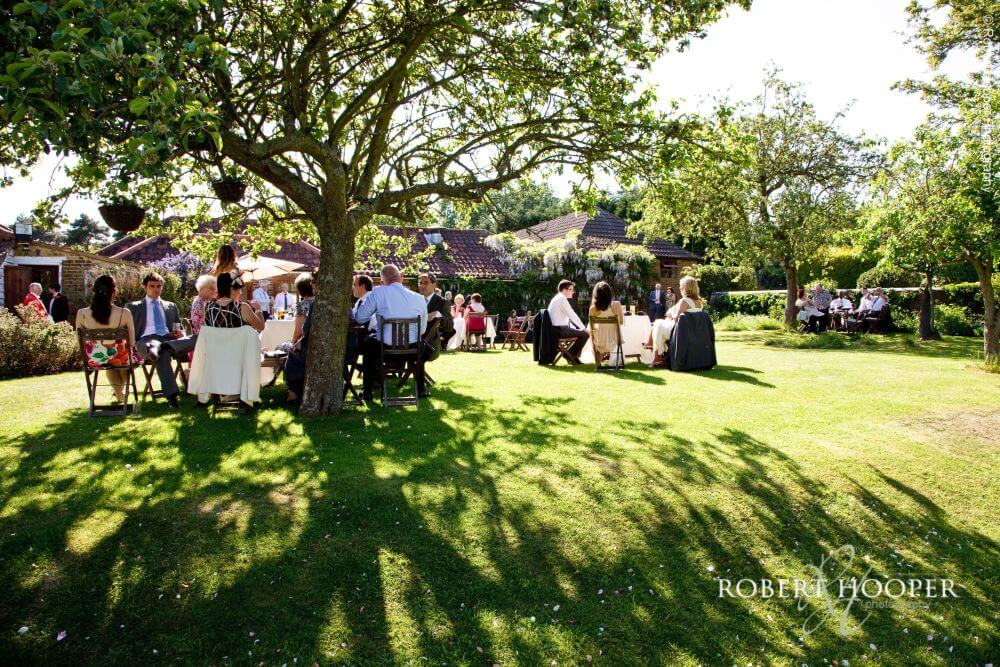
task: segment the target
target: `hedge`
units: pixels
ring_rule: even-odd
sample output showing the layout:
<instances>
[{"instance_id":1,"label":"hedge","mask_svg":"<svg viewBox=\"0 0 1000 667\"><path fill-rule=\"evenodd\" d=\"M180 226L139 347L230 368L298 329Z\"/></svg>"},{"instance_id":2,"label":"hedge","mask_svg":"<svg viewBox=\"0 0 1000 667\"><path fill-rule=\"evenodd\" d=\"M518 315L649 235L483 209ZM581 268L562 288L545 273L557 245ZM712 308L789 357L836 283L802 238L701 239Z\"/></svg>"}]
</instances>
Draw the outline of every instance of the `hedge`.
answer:
<instances>
[{"instance_id":1,"label":"hedge","mask_svg":"<svg viewBox=\"0 0 1000 667\"><path fill-rule=\"evenodd\" d=\"M950 335L981 335L983 327L984 309L981 290L978 283L958 283L935 287L936 324L942 333ZM786 295L785 290L762 292L726 292L713 294L709 303L709 308L714 318L721 318L732 314L755 315L766 315L783 320ZM886 288L885 292L893 309L893 318L899 329L915 331L920 303L920 288ZM856 306L860 297L860 290L844 290ZM1000 294L1000 276L995 282L995 290Z\"/></svg>"},{"instance_id":2,"label":"hedge","mask_svg":"<svg viewBox=\"0 0 1000 667\"><path fill-rule=\"evenodd\" d=\"M57 373L81 367L77 336L73 328L67 323L52 324L47 320L31 316L24 319L6 309L0 309L0 378L21 377ZM17 306L18 311L23 313L23 307Z\"/></svg>"}]
</instances>

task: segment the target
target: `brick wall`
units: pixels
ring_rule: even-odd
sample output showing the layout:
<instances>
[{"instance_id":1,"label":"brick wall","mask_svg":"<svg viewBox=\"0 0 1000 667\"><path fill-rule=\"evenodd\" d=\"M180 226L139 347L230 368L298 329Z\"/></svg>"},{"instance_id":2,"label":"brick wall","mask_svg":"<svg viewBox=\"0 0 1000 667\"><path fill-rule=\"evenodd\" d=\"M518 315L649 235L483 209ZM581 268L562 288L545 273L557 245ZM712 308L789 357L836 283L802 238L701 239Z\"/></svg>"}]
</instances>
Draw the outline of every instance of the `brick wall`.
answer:
<instances>
[{"instance_id":1,"label":"brick wall","mask_svg":"<svg viewBox=\"0 0 1000 667\"><path fill-rule=\"evenodd\" d=\"M657 282L661 283L663 289L670 287L674 288L675 293L679 293L679 283L680 279L684 274L684 268L699 263L695 260L683 259L676 260L661 260L654 273L655 277L651 282L650 287Z\"/></svg>"}]
</instances>

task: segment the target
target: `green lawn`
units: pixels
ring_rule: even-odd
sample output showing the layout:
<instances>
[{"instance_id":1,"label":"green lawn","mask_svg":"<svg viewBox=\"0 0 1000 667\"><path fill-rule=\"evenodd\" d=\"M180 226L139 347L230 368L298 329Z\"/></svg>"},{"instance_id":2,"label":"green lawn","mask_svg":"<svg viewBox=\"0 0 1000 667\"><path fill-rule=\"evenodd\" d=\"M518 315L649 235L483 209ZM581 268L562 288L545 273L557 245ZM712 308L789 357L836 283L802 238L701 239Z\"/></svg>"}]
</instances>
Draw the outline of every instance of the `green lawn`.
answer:
<instances>
[{"instance_id":1,"label":"green lawn","mask_svg":"<svg viewBox=\"0 0 1000 667\"><path fill-rule=\"evenodd\" d=\"M129 420L87 418L82 373L0 382L0 663L9 664L524 664L798 664L972 665L998 661L1000 378L977 369L972 359L981 341L956 339L909 348L898 339L854 349L798 350L764 345L769 333L721 334L718 369L708 373L678 374L633 365L620 375L598 375L589 367L539 368L526 353L452 354L433 364L434 399L420 408L361 408L332 419L302 420L283 407L281 390L270 390L256 416L207 416L193 408L171 415L158 405ZM806 637L801 627L818 602L801 611L792 600L719 598L716 577L791 578L846 543L879 575L915 573L955 579L959 599L890 608L851 608L852 625L871 614L854 636L842 638L832 618Z\"/></svg>"}]
</instances>

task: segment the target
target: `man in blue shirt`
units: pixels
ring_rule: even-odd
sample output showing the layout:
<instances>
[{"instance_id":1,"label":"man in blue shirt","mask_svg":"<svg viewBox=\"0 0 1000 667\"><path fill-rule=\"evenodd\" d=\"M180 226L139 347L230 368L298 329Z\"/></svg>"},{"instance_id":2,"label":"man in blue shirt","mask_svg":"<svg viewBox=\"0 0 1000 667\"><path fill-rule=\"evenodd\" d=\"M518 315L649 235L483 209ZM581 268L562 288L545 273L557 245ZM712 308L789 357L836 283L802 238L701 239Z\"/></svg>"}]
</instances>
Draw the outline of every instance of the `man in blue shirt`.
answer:
<instances>
[{"instance_id":1,"label":"man in blue shirt","mask_svg":"<svg viewBox=\"0 0 1000 667\"><path fill-rule=\"evenodd\" d=\"M426 355L426 347L422 342L422 337L426 329L428 317L426 301L423 296L406 288L402 283L402 276L398 267L390 264L383 267L381 271L382 284L376 287L357 305L352 314L352 319L359 323L368 323L374 315L384 319L419 318L419 325L411 325L407 334L407 341L414 355ZM382 338L391 334L390 326L380 327L362 343L363 355L363 399L371 400L375 379L380 376ZM426 397L430 395L425 386L422 364L414 375L418 397Z\"/></svg>"}]
</instances>

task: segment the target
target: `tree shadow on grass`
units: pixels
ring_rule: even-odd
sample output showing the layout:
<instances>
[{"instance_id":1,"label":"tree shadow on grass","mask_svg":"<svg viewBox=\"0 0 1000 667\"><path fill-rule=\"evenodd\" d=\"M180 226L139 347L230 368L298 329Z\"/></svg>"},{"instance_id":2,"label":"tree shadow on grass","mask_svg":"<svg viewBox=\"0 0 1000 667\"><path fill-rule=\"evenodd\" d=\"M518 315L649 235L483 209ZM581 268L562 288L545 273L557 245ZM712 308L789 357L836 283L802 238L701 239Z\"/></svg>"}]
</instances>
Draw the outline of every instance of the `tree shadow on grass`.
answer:
<instances>
[{"instance_id":1,"label":"tree shadow on grass","mask_svg":"<svg viewBox=\"0 0 1000 667\"><path fill-rule=\"evenodd\" d=\"M880 511L861 524L830 510L840 495L777 448L735 428L701 439L663 434L660 422L612 421L610 432L622 446L589 429L592 415L576 415L571 398L522 396L543 418L527 420L523 409L493 410L489 403L438 384L432 404L417 410L360 410L335 419L298 420L285 411L265 410L255 416L209 419L186 414L165 420L172 433L150 431L127 421L104 430L75 410L41 432L18 437L13 446L25 453L4 490L9 509L0 514L0 627L31 626L27 636L2 635L0 649L11 662L61 664L150 662L151 656L168 661L248 664L308 661L395 664L418 656L446 664L583 662L587 654L616 665L687 660L713 664L764 656L781 663L819 655L857 656L873 638L891 650L904 622L883 611L867 622L865 639L842 640L828 626L798 644L803 615L793 604L719 597L717 577L787 576L845 542L871 554L885 553L884 539L918 517L902 503L918 500L922 522L969 549L950 563L958 578L982 580L996 547L988 539L952 524L944 512L886 479L856 485L855 497L867 507L877 493ZM949 611L951 622L989 628L989 608L973 606ZM985 658L970 636L954 637L955 658L967 662ZM894 548L912 550L930 566L941 557L935 546L905 539ZM905 622L912 632L948 628L923 613ZM86 467L61 456L85 456ZM69 639L56 643L54 635L69 629ZM58 483L59 493L40 493Z\"/></svg>"}]
</instances>

